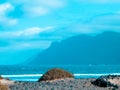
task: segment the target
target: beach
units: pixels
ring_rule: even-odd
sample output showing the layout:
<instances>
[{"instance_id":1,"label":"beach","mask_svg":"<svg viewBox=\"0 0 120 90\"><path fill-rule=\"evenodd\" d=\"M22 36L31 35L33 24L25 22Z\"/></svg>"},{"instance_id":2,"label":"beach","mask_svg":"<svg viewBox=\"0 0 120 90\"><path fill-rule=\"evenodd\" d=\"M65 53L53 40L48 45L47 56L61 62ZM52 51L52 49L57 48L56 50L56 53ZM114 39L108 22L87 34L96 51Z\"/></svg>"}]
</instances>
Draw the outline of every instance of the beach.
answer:
<instances>
[{"instance_id":1,"label":"beach","mask_svg":"<svg viewBox=\"0 0 120 90\"><path fill-rule=\"evenodd\" d=\"M37 81L29 81L13 80L6 78L0 77L0 90L120 90L120 75L114 74L102 75L97 78L90 78L92 77L86 78L76 78L73 74L68 71L58 68L53 68L51 69L50 69L42 75L42 76L37 79ZM25 78L25 75L24 76Z\"/></svg>"},{"instance_id":2,"label":"beach","mask_svg":"<svg viewBox=\"0 0 120 90\"><path fill-rule=\"evenodd\" d=\"M118 73L106 74L108 73L102 74L103 73L99 74L100 73L94 74L80 74L82 73L76 74L76 73L74 74L70 72L63 69L55 68L51 68L53 69L49 69L44 72L44 74L30 74L8 75L1 75L0 84L0 90L120 90L120 77L119 73ZM114 70L118 70L120 68L118 68ZM23 70L22 68L21 72ZM100 68L99 72L101 70ZM39 68L38 70L40 71ZM5 79L8 78L10 79ZM71 67L70 69L72 69ZM93 68L92 70L94 70ZM86 71L85 69L84 71ZM101 69L101 66L100 67Z\"/></svg>"},{"instance_id":3,"label":"beach","mask_svg":"<svg viewBox=\"0 0 120 90\"><path fill-rule=\"evenodd\" d=\"M27 82L19 81L15 81L14 84L10 85L9 86L9 90L120 90L120 85L118 89L114 89L113 87L99 87L92 84L91 82L95 80L96 79L92 79L92 78L90 79L66 79L58 80L50 81L34 82Z\"/></svg>"}]
</instances>

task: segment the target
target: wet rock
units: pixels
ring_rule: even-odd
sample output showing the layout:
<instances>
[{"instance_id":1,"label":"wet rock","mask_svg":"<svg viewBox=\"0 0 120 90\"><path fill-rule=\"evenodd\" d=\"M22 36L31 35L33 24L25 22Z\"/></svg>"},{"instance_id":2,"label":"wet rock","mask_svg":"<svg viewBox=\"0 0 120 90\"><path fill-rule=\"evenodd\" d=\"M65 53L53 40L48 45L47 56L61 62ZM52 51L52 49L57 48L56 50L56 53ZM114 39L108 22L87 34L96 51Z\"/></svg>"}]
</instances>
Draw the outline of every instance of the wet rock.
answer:
<instances>
[{"instance_id":1,"label":"wet rock","mask_svg":"<svg viewBox=\"0 0 120 90\"><path fill-rule=\"evenodd\" d=\"M116 84L115 79L119 79L117 78L120 77L120 76L116 75L108 75L106 76L102 76L97 79L94 81L92 81L92 85L93 84L100 87L112 87L114 89L118 89L118 85Z\"/></svg>"}]
</instances>

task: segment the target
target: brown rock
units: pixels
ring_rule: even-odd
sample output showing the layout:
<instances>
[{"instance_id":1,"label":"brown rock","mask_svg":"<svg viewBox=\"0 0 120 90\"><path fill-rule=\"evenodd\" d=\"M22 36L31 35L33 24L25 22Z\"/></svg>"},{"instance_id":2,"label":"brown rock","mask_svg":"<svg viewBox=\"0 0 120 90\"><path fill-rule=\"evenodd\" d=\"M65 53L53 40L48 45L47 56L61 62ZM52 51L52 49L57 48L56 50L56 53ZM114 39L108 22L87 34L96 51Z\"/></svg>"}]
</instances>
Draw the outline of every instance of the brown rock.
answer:
<instances>
[{"instance_id":1,"label":"brown rock","mask_svg":"<svg viewBox=\"0 0 120 90\"><path fill-rule=\"evenodd\" d=\"M57 68L54 68L48 71L38 80L39 82L42 81L46 81L58 79L70 78L74 78L73 74L72 74L67 71Z\"/></svg>"},{"instance_id":2,"label":"brown rock","mask_svg":"<svg viewBox=\"0 0 120 90\"><path fill-rule=\"evenodd\" d=\"M4 85L0 85L0 90L8 90L8 86Z\"/></svg>"},{"instance_id":3,"label":"brown rock","mask_svg":"<svg viewBox=\"0 0 120 90\"><path fill-rule=\"evenodd\" d=\"M0 80L4 78L0 76Z\"/></svg>"}]
</instances>

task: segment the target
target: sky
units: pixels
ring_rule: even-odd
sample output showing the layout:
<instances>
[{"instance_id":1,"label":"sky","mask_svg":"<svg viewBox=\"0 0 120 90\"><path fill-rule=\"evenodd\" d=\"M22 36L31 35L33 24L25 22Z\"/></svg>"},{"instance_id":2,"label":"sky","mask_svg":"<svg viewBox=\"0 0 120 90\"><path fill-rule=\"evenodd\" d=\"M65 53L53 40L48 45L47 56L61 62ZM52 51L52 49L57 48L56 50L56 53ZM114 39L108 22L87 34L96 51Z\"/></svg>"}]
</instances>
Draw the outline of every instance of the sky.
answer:
<instances>
[{"instance_id":1,"label":"sky","mask_svg":"<svg viewBox=\"0 0 120 90\"><path fill-rule=\"evenodd\" d=\"M99 33L105 31L113 31L120 32L120 0L0 0L0 63L1 65L6 64L15 64L22 63L43 50L49 47L52 42L59 41L72 36L84 33L85 34L94 34Z\"/></svg>"}]
</instances>

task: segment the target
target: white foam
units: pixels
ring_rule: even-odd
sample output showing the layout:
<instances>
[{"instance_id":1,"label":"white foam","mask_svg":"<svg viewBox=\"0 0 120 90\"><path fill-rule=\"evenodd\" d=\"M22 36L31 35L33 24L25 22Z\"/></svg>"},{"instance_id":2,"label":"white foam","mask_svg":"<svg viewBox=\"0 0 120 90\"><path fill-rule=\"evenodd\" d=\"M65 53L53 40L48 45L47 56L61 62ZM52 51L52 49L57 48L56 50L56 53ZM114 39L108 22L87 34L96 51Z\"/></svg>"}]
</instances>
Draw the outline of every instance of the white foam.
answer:
<instances>
[{"instance_id":1,"label":"white foam","mask_svg":"<svg viewBox=\"0 0 120 90\"><path fill-rule=\"evenodd\" d=\"M3 77L35 77L42 76L42 74L25 74L21 75L0 75Z\"/></svg>"},{"instance_id":2,"label":"white foam","mask_svg":"<svg viewBox=\"0 0 120 90\"><path fill-rule=\"evenodd\" d=\"M102 74L74 74L74 76L96 76L109 75L120 75L120 73L105 73L107 74L104 73Z\"/></svg>"},{"instance_id":3,"label":"white foam","mask_svg":"<svg viewBox=\"0 0 120 90\"><path fill-rule=\"evenodd\" d=\"M13 79L16 81L38 81L38 79Z\"/></svg>"},{"instance_id":4,"label":"white foam","mask_svg":"<svg viewBox=\"0 0 120 90\"><path fill-rule=\"evenodd\" d=\"M0 76L8 78L9 76L9 78L16 77L38 77L44 75L42 74L22 74L24 75L20 74L22 75L2 75ZM92 74L74 74L74 76L95 76L108 75L120 75L120 73L106 73L100 74L96 74L90 73Z\"/></svg>"}]
</instances>

